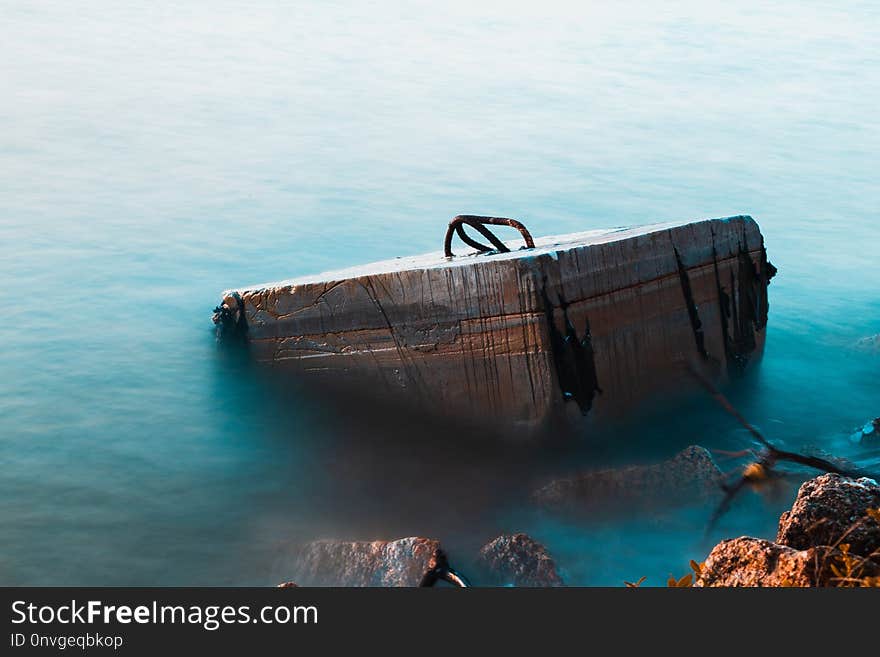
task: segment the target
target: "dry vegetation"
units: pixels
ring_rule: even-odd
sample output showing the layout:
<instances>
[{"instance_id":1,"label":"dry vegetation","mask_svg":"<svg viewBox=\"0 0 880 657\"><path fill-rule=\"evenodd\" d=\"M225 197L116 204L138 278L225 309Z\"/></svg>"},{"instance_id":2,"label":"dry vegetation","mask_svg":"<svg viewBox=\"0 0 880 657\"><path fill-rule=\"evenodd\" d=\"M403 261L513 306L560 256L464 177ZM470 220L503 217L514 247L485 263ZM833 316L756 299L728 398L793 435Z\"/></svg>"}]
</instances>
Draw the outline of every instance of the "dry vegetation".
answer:
<instances>
[{"instance_id":1,"label":"dry vegetation","mask_svg":"<svg viewBox=\"0 0 880 657\"><path fill-rule=\"evenodd\" d=\"M865 556L855 555L850 552L850 545L844 541L856 528L867 522L880 523L880 508L866 510L866 515L853 523L838 539L833 545L825 547L822 553L822 562L817 564L814 586L825 586L849 588L880 587L880 576L867 574L875 572L880 561L880 548ZM690 567L692 571L679 578L670 575L667 581L667 588L691 588L704 571L705 564L690 560ZM644 576L634 582L624 581L625 586L629 588L639 588L648 578Z\"/></svg>"}]
</instances>

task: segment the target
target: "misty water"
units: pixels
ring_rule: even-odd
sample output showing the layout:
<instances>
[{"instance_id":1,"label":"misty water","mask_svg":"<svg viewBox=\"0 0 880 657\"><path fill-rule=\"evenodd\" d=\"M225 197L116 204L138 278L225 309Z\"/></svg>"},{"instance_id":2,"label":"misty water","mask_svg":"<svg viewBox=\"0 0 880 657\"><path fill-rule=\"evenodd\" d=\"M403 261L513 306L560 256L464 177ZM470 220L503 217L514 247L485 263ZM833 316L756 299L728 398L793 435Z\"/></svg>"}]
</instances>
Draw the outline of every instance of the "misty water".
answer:
<instances>
[{"instance_id":1,"label":"misty water","mask_svg":"<svg viewBox=\"0 0 880 657\"><path fill-rule=\"evenodd\" d=\"M34 585L271 585L289 578L293 545L318 537L369 539L422 535L440 538L460 564L499 531L527 531L546 544L572 585L614 585L646 575L650 585L683 573L719 539L747 534L773 538L779 513L792 502L794 488L773 501L746 494L706 540L702 537L711 506L606 514L576 522L533 512L527 493L548 479L590 467L660 460L689 444L737 450L751 445L745 432L707 398L697 396L666 412L648 409L602 437L582 435L551 448L443 431L412 418L374 417L367 423L343 398L321 402L311 391L248 369L216 347L209 315L222 289L438 249L447 220L460 212L518 217L538 236L676 219L752 214L758 221L779 274L772 282L765 358L759 368L728 392L744 414L781 446L821 448L880 470L880 454L851 445L846 435L880 413L880 354L857 341L880 332L880 187L876 184L880 142L880 8L872 2L558 2L526 3L422 2L180 3L79 3L12 0L0 8L0 277L6 297L0 331L0 583Z\"/></svg>"}]
</instances>

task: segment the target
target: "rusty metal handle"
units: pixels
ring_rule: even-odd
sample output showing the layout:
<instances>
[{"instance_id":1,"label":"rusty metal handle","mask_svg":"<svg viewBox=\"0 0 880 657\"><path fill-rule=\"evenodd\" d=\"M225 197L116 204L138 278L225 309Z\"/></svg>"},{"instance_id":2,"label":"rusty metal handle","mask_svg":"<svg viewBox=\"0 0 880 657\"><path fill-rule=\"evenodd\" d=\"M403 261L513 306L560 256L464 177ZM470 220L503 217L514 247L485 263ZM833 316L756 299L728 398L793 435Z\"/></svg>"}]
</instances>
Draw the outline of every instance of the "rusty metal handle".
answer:
<instances>
[{"instance_id":1,"label":"rusty metal handle","mask_svg":"<svg viewBox=\"0 0 880 657\"><path fill-rule=\"evenodd\" d=\"M424 573L423 577L419 585L421 587L433 587L437 581L443 580L457 587L466 588L471 586L467 579L452 568L449 563L448 558L444 551L438 548L435 552L434 557L434 566Z\"/></svg>"},{"instance_id":2,"label":"rusty metal handle","mask_svg":"<svg viewBox=\"0 0 880 657\"><path fill-rule=\"evenodd\" d=\"M496 250L500 252L510 252L509 248L494 235L486 226L487 224L494 225L503 225L515 228L519 231L525 242L526 248L534 248L534 242L529 232L522 223L514 219L471 215L458 215L450 221L444 240L444 255L448 258L453 257L451 246L453 233L457 233L462 241L481 252ZM464 225L470 226L482 234L493 246L488 246L473 239L467 235L464 229Z\"/></svg>"}]
</instances>

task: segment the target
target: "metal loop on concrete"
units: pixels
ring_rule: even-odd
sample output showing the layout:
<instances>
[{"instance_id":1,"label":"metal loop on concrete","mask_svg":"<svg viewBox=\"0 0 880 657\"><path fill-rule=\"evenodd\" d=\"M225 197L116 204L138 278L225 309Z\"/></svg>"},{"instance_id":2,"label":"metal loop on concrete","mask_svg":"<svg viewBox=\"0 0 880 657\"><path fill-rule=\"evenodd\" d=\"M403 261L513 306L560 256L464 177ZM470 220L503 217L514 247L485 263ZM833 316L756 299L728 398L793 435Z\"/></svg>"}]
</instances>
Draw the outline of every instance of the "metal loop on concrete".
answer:
<instances>
[{"instance_id":1,"label":"metal loop on concrete","mask_svg":"<svg viewBox=\"0 0 880 657\"><path fill-rule=\"evenodd\" d=\"M454 257L451 249L453 233L457 234L464 243L481 252L486 252L494 250L501 252L510 252L509 248L488 229L485 225L503 225L515 228L519 231L525 242L526 248L534 248L534 242L529 232L522 223L514 219L471 215L458 215L450 221L444 240L444 255L448 258ZM490 242L492 247L477 241L468 236L464 229L464 225L470 226L479 232Z\"/></svg>"}]
</instances>

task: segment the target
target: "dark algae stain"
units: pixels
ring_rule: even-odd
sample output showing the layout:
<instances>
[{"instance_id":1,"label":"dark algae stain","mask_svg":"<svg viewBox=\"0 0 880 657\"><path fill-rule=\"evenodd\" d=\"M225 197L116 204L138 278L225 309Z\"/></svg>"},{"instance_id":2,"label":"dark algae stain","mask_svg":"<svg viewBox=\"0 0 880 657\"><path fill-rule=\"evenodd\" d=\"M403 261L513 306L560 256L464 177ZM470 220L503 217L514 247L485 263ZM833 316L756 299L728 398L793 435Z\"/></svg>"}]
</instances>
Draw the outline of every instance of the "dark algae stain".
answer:
<instances>
[{"instance_id":1,"label":"dark algae stain","mask_svg":"<svg viewBox=\"0 0 880 657\"><path fill-rule=\"evenodd\" d=\"M697 307L694 301L689 276L677 248L673 247L677 265L680 282L694 336L696 347L698 352L703 359L708 359L708 355L705 348L705 338L702 323L700 319Z\"/></svg>"},{"instance_id":2,"label":"dark algae stain","mask_svg":"<svg viewBox=\"0 0 880 657\"><path fill-rule=\"evenodd\" d=\"M721 329L723 346L725 359L730 369L734 359L729 332L729 324L731 313L731 299L721 283L714 232L712 236L713 243L712 247L713 265L719 308L719 321Z\"/></svg>"},{"instance_id":3,"label":"dark algae stain","mask_svg":"<svg viewBox=\"0 0 880 657\"><path fill-rule=\"evenodd\" d=\"M729 286L726 290L721 279L718 263L718 257L713 234L713 263L719 306L720 327L725 358L730 373L742 373L757 345L755 334L766 326L768 315L768 300L767 289L770 279L777 273L777 269L767 260L766 251L762 243L760 261L756 267L744 243L740 243L736 258L736 266L730 270Z\"/></svg>"},{"instance_id":4,"label":"dark algae stain","mask_svg":"<svg viewBox=\"0 0 880 657\"><path fill-rule=\"evenodd\" d=\"M214 308L212 320L216 327L216 337L218 342L226 344L241 344L247 341L248 328L243 299L238 292L233 292L231 296L231 303L224 302Z\"/></svg>"},{"instance_id":5,"label":"dark algae stain","mask_svg":"<svg viewBox=\"0 0 880 657\"><path fill-rule=\"evenodd\" d=\"M760 277L763 283L760 289L759 295L759 308L758 319L760 328L766 327L769 311L768 288L771 279L778 273L778 269L768 260L765 246L762 238L760 251L761 255L760 266Z\"/></svg>"},{"instance_id":6,"label":"dark algae stain","mask_svg":"<svg viewBox=\"0 0 880 657\"><path fill-rule=\"evenodd\" d=\"M557 294L559 301L558 307L552 304L547 291L547 283L546 278L541 288L541 292L548 329L553 360L561 392L565 401L575 401L583 415L587 415L591 409L596 393L602 394L597 377L594 352L588 319L585 318L585 329L583 337L579 337L568 312L569 305L561 293ZM555 318L555 312L557 308L561 311L565 331L560 331Z\"/></svg>"},{"instance_id":7,"label":"dark algae stain","mask_svg":"<svg viewBox=\"0 0 880 657\"><path fill-rule=\"evenodd\" d=\"M766 322L766 315L762 323L759 323L760 312L759 303L761 295L758 288L764 286L746 248L741 243L737 256L737 263L735 280L736 298L732 340L733 352L737 358L741 359L743 366L748 360L749 356L754 350L756 346L755 332L763 327Z\"/></svg>"}]
</instances>

